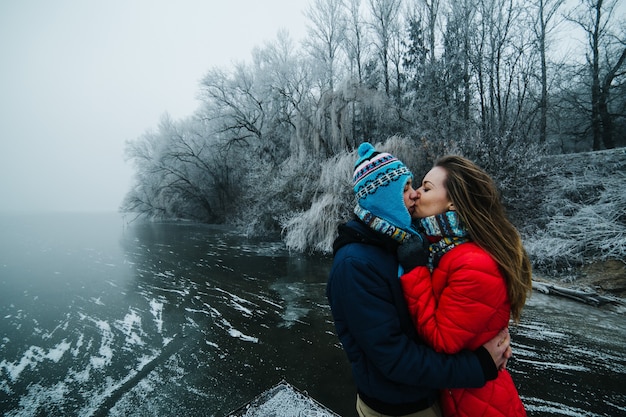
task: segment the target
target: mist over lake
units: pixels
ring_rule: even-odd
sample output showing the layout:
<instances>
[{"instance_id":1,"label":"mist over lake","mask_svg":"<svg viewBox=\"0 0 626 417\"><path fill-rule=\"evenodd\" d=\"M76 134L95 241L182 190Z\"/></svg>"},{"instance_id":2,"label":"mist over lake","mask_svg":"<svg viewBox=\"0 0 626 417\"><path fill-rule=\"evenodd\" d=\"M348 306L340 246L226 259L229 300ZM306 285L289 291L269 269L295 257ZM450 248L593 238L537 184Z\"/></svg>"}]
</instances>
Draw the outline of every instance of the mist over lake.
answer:
<instances>
[{"instance_id":1,"label":"mist over lake","mask_svg":"<svg viewBox=\"0 0 626 417\"><path fill-rule=\"evenodd\" d=\"M114 214L37 214L0 216L0 412L7 416L55 415L99 416L179 415L192 416L224 415L284 378L342 416L354 416L354 390L347 362L336 337L324 291L332 259L328 256L311 256L289 253L281 241L248 239L227 228L187 222L135 223ZM530 416L614 416L626 413L626 399L622 382L626 374L626 331L623 311L607 308L600 309L565 299L534 293L523 312L521 325L512 328L514 357L508 365Z\"/></svg>"}]
</instances>

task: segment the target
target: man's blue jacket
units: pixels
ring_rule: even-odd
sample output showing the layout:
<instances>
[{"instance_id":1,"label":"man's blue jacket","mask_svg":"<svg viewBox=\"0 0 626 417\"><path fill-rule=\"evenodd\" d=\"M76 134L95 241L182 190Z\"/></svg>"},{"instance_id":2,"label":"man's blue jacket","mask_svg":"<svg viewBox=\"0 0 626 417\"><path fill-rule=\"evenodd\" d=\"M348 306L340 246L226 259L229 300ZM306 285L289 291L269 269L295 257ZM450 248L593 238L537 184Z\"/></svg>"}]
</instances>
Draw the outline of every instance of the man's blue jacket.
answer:
<instances>
[{"instance_id":1,"label":"man's blue jacket","mask_svg":"<svg viewBox=\"0 0 626 417\"><path fill-rule=\"evenodd\" d=\"M334 244L334 260L327 287L327 294L335 324L336 331L351 364L353 377L359 394L366 403L377 411L387 414L405 414L430 406L437 398L439 388L481 387L496 369L488 352L483 347L475 352L465 351L455 355L438 354L423 343L417 335L407 309L398 277L397 243L389 237L374 231L356 219L339 227L339 235Z\"/></svg>"}]
</instances>

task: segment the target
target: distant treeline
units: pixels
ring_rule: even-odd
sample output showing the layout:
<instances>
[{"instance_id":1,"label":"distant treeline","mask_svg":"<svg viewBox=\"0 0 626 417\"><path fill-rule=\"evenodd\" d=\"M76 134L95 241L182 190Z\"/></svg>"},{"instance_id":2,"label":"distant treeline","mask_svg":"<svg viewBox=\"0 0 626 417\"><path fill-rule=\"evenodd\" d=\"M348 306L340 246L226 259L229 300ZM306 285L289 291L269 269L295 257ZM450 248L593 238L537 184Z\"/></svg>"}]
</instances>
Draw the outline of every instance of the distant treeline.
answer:
<instances>
[{"instance_id":1,"label":"distant treeline","mask_svg":"<svg viewBox=\"0 0 626 417\"><path fill-rule=\"evenodd\" d=\"M201 104L193 115L178 121L165 115L158 127L127 143L127 157L134 163L136 178L120 209L156 219L185 219L238 226L251 235L281 232L291 249L327 251L337 223L351 214L350 178L355 157L353 150L366 139L403 158L420 179L437 157L453 152L473 159L496 178L513 217L523 219L534 200L529 178L544 155L615 148L626 143L626 16L614 12L615 1L581 0L568 9L563 0L363 0L314 0L307 9L308 37L297 46L286 32L279 32L276 40L253 49L251 62L242 62L228 69L210 68L198 87ZM569 34L558 30L565 25L578 28L582 43L566 43ZM566 44L573 49L568 55L555 46Z\"/></svg>"}]
</instances>

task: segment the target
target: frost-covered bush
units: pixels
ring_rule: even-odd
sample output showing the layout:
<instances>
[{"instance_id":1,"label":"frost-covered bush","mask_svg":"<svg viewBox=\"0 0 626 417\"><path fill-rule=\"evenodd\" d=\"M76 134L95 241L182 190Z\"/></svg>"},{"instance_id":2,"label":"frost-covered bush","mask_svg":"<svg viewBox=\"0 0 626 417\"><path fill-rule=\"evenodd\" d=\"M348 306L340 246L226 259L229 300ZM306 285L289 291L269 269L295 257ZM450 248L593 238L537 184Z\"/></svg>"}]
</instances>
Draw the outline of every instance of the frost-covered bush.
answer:
<instances>
[{"instance_id":1,"label":"frost-covered bush","mask_svg":"<svg viewBox=\"0 0 626 417\"><path fill-rule=\"evenodd\" d=\"M241 205L238 211L233 212L230 222L251 236L264 236L277 234L284 220L308 208L318 189L320 161L313 158L300 158L292 157L276 168L258 169L252 165L245 180L245 189L242 200L245 204Z\"/></svg>"},{"instance_id":2,"label":"frost-covered bush","mask_svg":"<svg viewBox=\"0 0 626 417\"><path fill-rule=\"evenodd\" d=\"M557 273L595 261L616 260L624 261L626 257L626 172L626 153L622 150L608 151L573 155L548 157L546 160L552 161L551 171L542 176L543 186L537 191L542 195L543 200L537 212L537 217L529 220L541 226L525 237L525 245L536 269Z\"/></svg>"},{"instance_id":3,"label":"frost-covered bush","mask_svg":"<svg viewBox=\"0 0 626 417\"><path fill-rule=\"evenodd\" d=\"M297 212L283 218L282 224L284 240L288 248L301 252L313 250L328 253L332 251L332 244L335 237L338 224L347 220L350 216L353 203L352 185L351 181L356 153L344 151L324 162L321 166L319 180L317 184L317 189L310 208Z\"/></svg>"}]
</instances>

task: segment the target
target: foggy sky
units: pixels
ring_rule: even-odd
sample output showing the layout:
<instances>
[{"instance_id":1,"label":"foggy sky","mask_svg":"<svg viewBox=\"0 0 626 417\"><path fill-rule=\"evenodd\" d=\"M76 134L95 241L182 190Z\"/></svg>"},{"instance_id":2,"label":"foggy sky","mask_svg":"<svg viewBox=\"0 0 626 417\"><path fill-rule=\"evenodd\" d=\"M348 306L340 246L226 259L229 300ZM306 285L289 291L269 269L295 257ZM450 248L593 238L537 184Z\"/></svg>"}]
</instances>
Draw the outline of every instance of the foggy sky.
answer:
<instances>
[{"instance_id":1,"label":"foggy sky","mask_svg":"<svg viewBox=\"0 0 626 417\"><path fill-rule=\"evenodd\" d=\"M253 47L275 39L279 29L287 29L296 43L304 36L306 19L302 16L308 0L180 0L128 0L98 1L66 0L0 1L0 211L116 211L131 183L133 169L124 159L124 143L156 128L165 112L177 120L191 115L200 103L196 100L199 80L213 66L228 68L233 62L250 61Z\"/></svg>"}]
</instances>

